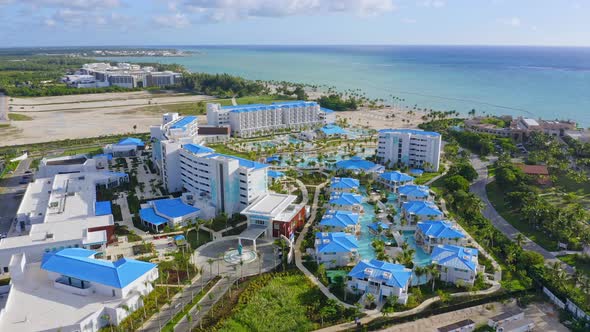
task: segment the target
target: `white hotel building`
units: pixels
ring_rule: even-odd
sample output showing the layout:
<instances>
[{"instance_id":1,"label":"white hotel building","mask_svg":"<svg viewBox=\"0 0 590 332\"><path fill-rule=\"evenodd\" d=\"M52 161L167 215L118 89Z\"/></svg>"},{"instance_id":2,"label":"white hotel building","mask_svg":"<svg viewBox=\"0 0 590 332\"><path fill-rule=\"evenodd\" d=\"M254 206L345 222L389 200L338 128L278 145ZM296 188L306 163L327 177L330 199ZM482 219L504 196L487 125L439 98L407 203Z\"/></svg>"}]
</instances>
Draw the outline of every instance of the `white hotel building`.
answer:
<instances>
[{"instance_id":1,"label":"white hotel building","mask_svg":"<svg viewBox=\"0 0 590 332\"><path fill-rule=\"evenodd\" d=\"M180 150L180 158L179 167L182 186L193 195L192 200L204 213L212 207L216 214L223 212L230 216L243 210L258 198L267 193L268 172L268 165L236 157L216 153L213 149L204 146L193 144L184 144Z\"/></svg>"},{"instance_id":2,"label":"white hotel building","mask_svg":"<svg viewBox=\"0 0 590 332\"><path fill-rule=\"evenodd\" d=\"M258 104L231 106L222 106L217 103L211 103L207 104L207 121L210 126L230 126L232 135L238 137L249 137L278 130L302 130L311 128L322 125L333 118L333 114L328 112L329 110L321 109L319 104L315 102L300 101L286 102L274 103L269 105L263 104Z\"/></svg>"},{"instance_id":3,"label":"white hotel building","mask_svg":"<svg viewBox=\"0 0 590 332\"><path fill-rule=\"evenodd\" d=\"M378 161L384 165L399 164L411 167L421 168L427 171L438 171L440 164L441 136L439 133L412 129L385 129L379 131L377 155Z\"/></svg>"},{"instance_id":4,"label":"white hotel building","mask_svg":"<svg viewBox=\"0 0 590 332\"><path fill-rule=\"evenodd\" d=\"M169 192L177 192L181 191L183 187L180 175L180 150L183 144L188 144L196 142L198 133L198 120L196 116L181 116L177 113L167 113L163 115L162 125L152 126L150 128L152 147L152 160L155 166L162 177L164 185Z\"/></svg>"}]
</instances>

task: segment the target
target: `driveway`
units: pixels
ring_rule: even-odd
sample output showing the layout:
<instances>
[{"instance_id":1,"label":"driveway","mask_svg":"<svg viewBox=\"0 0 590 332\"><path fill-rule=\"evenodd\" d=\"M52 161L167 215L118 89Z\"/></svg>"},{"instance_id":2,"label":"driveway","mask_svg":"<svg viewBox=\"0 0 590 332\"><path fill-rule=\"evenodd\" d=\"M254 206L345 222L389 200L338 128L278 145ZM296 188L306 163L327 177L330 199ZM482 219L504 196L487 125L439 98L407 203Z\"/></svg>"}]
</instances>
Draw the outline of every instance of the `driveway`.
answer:
<instances>
[{"instance_id":1,"label":"driveway","mask_svg":"<svg viewBox=\"0 0 590 332\"><path fill-rule=\"evenodd\" d=\"M21 201L27 186L27 184L21 184L20 182L25 171L29 169L32 159L26 159L21 161L13 174L7 174L5 178L0 181L0 233L8 233L10 229Z\"/></svg>"},{"instance_id":2,"label":"driveway","mask_svg":"<svg viewBox=\"0 0 590 332\"><path fill-rule=\"evenodd\" d=\"M486 185L494 179L488 176L488 171L487 166L493 163L496 159L495 157L491 158L487 161L483 161L476 155L472 155L470 159L473 166L476 170L478 174L478 179L471 185L470 190L480 198L484 204L484 208L482 211L484 217L491 221L495 228L500 231L509 238L513 240L520 232L503 218L495 209L488 199L486 189ZM568 273L572 274L576 271L570 266L557 259L555 255L529 239L525 235L525 242L522 247L526 250L534 251L540 254L545 258L546 262L560 262L564 268Z\"/></svg>"}]
</instances>

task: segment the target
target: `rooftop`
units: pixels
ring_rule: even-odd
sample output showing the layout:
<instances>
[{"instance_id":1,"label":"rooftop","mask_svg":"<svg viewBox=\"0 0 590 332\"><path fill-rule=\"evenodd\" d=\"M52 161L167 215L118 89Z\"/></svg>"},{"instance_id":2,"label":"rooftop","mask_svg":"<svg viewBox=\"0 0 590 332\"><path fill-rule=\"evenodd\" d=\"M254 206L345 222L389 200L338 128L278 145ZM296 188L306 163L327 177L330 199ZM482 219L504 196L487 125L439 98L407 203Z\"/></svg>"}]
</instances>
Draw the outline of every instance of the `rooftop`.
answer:
<instances>
[{"instance_id":1,"label":"rooftop","mask_svg":"<svg viewBox=\"0 0 590 332\"><path fill-rule=\"evenodd\" d=\"M360 184L359 180L352 178L339 177L335 177L331 179L331 184L330 189L358 189L360 185Z\"/></svg>"},{"instance_id":2,"label":"rooftop","mask_svg":"<svg viewBox=\"0 0 590 332\"><path fill-rule=\"evenodd\" d=\"M521 169L522 169L525 174L530 175L549 175L549 171L547 166L543 165L535 165L515 164Z\"/></svg>"},{"instance_id":3,"label":"rooftop","mask_svg":"<svg viewBox=\"0 0 590 332\"><path fill-rule=\"evenodd\" d=\"M522 314L523 312L522 310L518 308L514 308L514 309L504 312L501 314L491 317L490 320L497 322Z\"/></svg>"},{"instance_id":4,"label":"rooftop","mask_svg":"<svg viewBox=\"0 0 590 332\"><path fill-rule=\"evenodd\" d=\"M172 124L169 128L172 129L183 129L192 122L197 120L197 116L186 116L182 117L173 123Z\"/></svg>"},{"instance_id":5,"label":"rooftop","mask_svg":"<svg viewBox=\"0 0 590 332\"><path fill-rule=\"evenodd\" d=\"M385 282L386 285L401 288L405 288L409 282L412 274L412 270L406 268L402 265L372 259L368 262L362 261L357 264L350 272L347 276L360 279L366 279L379 282Z\"/></svg>"},{"instance_id":6,"label":"rooftop","mask_svg":"<svg viewBox=\"0 0 590 332\"><path fill-rule=\"evenodd\" d=\"M478 264L478 250L476 249L450 245L438 245L432 250L431 258L434 264L461 269L468 269L475 272Z\"/></svg>"},{"instance_id":7,"label":"rooftop","mask_svg":"<svg viewBox=\"0 0 590 332\"><path fill-rule=\"evenodd\" d=\"M209 153L213 153L214 151L213 149L201 145L195 144L186 144L182 146L183 148L184 149L194 154L200 154Z\"/></svg>"},{"instance_id":8,"label":"rooftop","mask_svg":"<svg viewBox=\"0 0 590 332\"><path fill-rule=\"evenodd\" d=\"M168 199L161 199L148 202L153 206L157 213L163 216L170 218L177 218L182 217L198 212L200 209L197 208L184 203L180 198L172 198Z\"/></svg>"},{"instance_id":9,"label":"rooftop","mask_svg":"<svg viewBox=\"0 0 590 332\"><path fill-rule=\"evenodd\" d=\"M336 165L337 168L347 170L361 170L368 171L372 169L378 165L373 162L369 161L357 156L356 156L346 160L342 160L337 162Z\"/></svg>"},{"instance_id":10,"label":"rooftop","mask_svg":"<svg viewBox=\"0 0 590 332\"><path fill-rule=\"evenodd\" d=\"M242 211L242 214L247 215L264 215L275 220L282 217L285 212L288 211L293 214L299 211L294 211L292 203L296 200L297 196L272 193L270 193L261 197Z\"/></svg>"},{"instance_id":11,"label":"rooftop","mask_svg":"<svg viewBox=\"0 0 590 332\"><path fill-rule=\"evenodd\" d=\"M387 172L380 175L380 177L386 180L386 181L395 182L404 182L413 181L415 178L405 173L403 173L398 171L395 171L391 172Z\"/></svg>"},{"instance_id":12,"label":"rooftop","mask_svg":"<svg viewBox=\"0 0 590 332\"><path fill-rule=\"evenodd\" d=\"M320 110L325 113L328 114L329 114L336 112L330 109L321 107Z\"/></svg>"},{"instance_id":13,"label":"rooftop","mask_svg":"<svg viewBox=\"0 0 590 332\"><path fill-rule=\"evenodd\" d=\"M362 204L363 198L362 196L358 194L348 193L344 192L346 193L333 193L330 198L329 203L330 204L345 206L353 205Z\"/></svg>"},{"instance_id":14,"label":"rooftop","mask_svg":"<svg viewBox=\"0 0 590 332\"><path fill-rule=\"evenodd\" d=\"M268 170L267 174L268 174L269 177L274 178L278 178L285 177L285 174L283 172L272 170Z\"/></svg>"},{"instance_id":15,"label":"rooftop","mask_svg":"<svg viewBox=\"0 0 590 332\"><path fill-rule=\"evenodd\" d=\"M259 111L276 109L292 107L300 107L315 106L319 105L315 102L303 101L292 101L288 102L278 102L270 104L256 104L238 105L232 106L234 105L224 106L220 109L227 111L237 113Z\"/></svg>"},{"instance_id":16,"label":"rooftop","mask_svg":"<svg viewBox=\"0 0 590 332\"><path fill-rule=\"evenodd\" d=\"M437 238L449 238L453 239L458 238L464 238L465 236L460 230L454 227L449 221L439 220L430 220L428 221L418 222L417 225L418 229L426 236Z\"/></svg>"},{"instance_id":17,"label":"rooftop","mask_svg":"<svg viewBox=\"0 0 590 332\"><path fill-rule=\"evenodd\" d=\"M428 186L422 185L405 185L400 187L399 188L399 193L400 195L416 197L423 198L427 198L430 194L430 190Z\"/></svg>"},{"instance_id":18,"label":"rooftop","mask_svg":"<svg viewBox=\"0 0 590 332\"><path fill-rule=\"evenodd\" d=\"M383 229L381 230L386 230L390 228L390 225L386 223L382 222L376 222L371 224L367 227L375 232L379 233L379 228Z\"/></svg>"},{"instance_id":19,"label":"rooftop","mask_svg":"<svg viewBox=\"0 0 590 332\"><path fill-rule=\"evenodd\" d=\"M333 232L327 233L317 232L315 238L315 245L318 252L322 253L326 252L347 253L359 248L359 246L355 236L342 232Z\"/></svg>"},{"instance_id":20,"label":"rooftop","mask_svg":"<svg viewBox=\"0 0 590 332\"><path fill-rule=\"evenodd\" d=\"M151 270L157 267L156 264L130 259L122 258L114 262L94 258L96 252L89 250L78 248L69 248L53 253L47 253L43 258L41 265L42 269L78 279L118 288L123 288L139 278Z\"/></svg>"},{"instance_id":21,"label":"rooftop","mask_svg":"<svg viewBox=\"0 0 590 332\"><path fill-rule=\"evenodd\" d=\"M442 216L443 214L433 202L427 201L411 201L403 203L402 208L407 213L422 216Z\"/></svg>"},{"instance_id":22,"label":"rooftop","mask_svg":"<svg viewBox=\"0 0 590 332\"><path fill-rule=\"evenodd\" d=\"M95 215L97 216L108 215L112 214L112 210L111 203L110 201L102 201L100 202L95 202Z\"/></svg>"},{"instance_id":23,"label":"rooftop","mask_svg":"<svg viewBox=\"0 0 590 332\"><path fill-rule=\"evenodd\" d=\"M383 134L390 133L399 133L403 134L420 135L437 137L441 137L440 133L430 131L426 131L415 129L383 129L378 131L380 132L378 133L385 133Z\"/></svg>"},{"instance_id":24,"label":"rooftop","mask_svg":"<svg viewBox=\"0 0 590 332\"><path fill-rule=\"evenodd\" d=\"M136 138L128 137L120 140L116 145L127 145L144 146L144 142L140 139Z\"/></svg>"},{"instance_id":25,"label":"rooftop","mask_svg":"<svg viewBox=\"0 0 590 332\"><path fill-rule=\"evenodd\" d=\"M154 225L157 226L167 223L168 223L168 219L167 219L163 217L159 216L153 208L149 207L150 208L144 208L140 209L139 214L141 219Z\"/></svg>"},{"instance_id":26,"label":"rooftop","mask_svg":"<svg viewBox=\"0 0 590 332\"><path fill-rule=\"evenodd\" d=\"M347 133L346 130L345 130L340 127L336 125L329 124L322 127L320 129L326 136L341 135L343 135Z\"/></svg>"},{"instance_id":27,"label":"rooftop","mask_svg":"<svg viewBox=\"0 0 590 332\"><path fill-rule=\"evenodd\" d=\"M325 213L322 218L319 224L320 226L343 227L354 226L358 224L359 220L359 214L348 211L336 210L332 210Z\"/></svg>"},{"instance_id":28,"label":"rooftop","mask_svg":"<svg viewBox=\"0 0 590 332\"><path fill-rule=\"evenodd\" d=\"M470 319L467 319L457 322L441 327L440 327L436 330L439 332L447 332L454 331L463 327L469 326L471 325L475 325L474 321Z\"/></svg>"}]
</instances>

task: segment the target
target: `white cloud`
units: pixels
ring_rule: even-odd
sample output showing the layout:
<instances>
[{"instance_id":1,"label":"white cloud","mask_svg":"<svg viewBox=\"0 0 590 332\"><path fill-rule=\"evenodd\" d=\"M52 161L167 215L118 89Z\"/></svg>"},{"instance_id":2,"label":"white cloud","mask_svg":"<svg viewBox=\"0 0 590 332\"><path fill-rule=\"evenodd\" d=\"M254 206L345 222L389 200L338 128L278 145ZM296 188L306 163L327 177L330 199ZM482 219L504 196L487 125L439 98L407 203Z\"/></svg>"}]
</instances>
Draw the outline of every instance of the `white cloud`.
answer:
<instances>
[{"instance_id":1,"label":"white cloud","mask_svg":"<svg viewBox=\"0 0 590 332\"><path fill-rule=\"evenodd\" d=\"M184 4L188 11L198 15L202 19L212 21L222 21L240 19L255 17L279 17L301 15L311 15L319 13L348 12L361 16L373 16L392 11L396 9L393 0L187 0Z\"/></svg>"},{"instance_id":2,"label":"white cloud","mask_svg":"<svg viewBox=\"0 0 590 332\"><path fill-rule=\"evenodd\" d=\"M446 4L446 2L442 0L425 0L418 3L421 6L431 8L441 8L445 6Z\"/></svg>"},{"instance_id":3,"label":"white cloud","mask_svg":"<svg viewBox=\"0 0 590 332\"><path fill-rule=\"evenodd\" d=\"M522 24L522 22L520 18L516 17L512 17L510 18L500 19L499 22L505 25L511 26L514 27L520 27Z\"/></svg>"},{"instance_id":4,"label":"white cloud","mask_svg":"<svg viewBox=\"0 0 590 332\"><path fill-rule=\"evenodd\" d=\"M162 27L169 28L183 28L189 26L190 22L186 15L181 13L177 13L172 15L161 15L153 17L153 22L158 25Z\"/></svg>"}]
</instances>

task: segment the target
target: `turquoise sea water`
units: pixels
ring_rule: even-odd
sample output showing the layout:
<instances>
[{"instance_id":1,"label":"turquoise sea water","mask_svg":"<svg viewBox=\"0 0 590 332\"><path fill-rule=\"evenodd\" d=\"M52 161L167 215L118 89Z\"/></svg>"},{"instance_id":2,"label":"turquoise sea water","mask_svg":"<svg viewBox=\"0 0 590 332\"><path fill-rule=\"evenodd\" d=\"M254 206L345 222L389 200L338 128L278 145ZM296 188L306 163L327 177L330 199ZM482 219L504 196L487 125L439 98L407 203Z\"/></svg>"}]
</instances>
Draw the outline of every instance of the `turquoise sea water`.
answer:
<instances>
[{"instance_id":1,"label":"turquoise sea water","mask_svg":"<svg viewBox=\"0 0 590 332\"><path fill-rule=\"evenodd\" d=\"M523 115L553 119L557 118L577 120L582 126L590 126L590 48L524 47L422 46L209 46L205 47L177 47L186 50L199 51L195 55L179 58L112 58L113 61L124 61L180 63L190 70L213 73L228 73L252 79L286 81L333 86L341 90L352 89L362 89L369 97L390 100L392 95L405 99L404 106L414 106L445 110L455 110L465 113L474 108L479 114L484 113Z\"/></svg>"}]
</instances>

